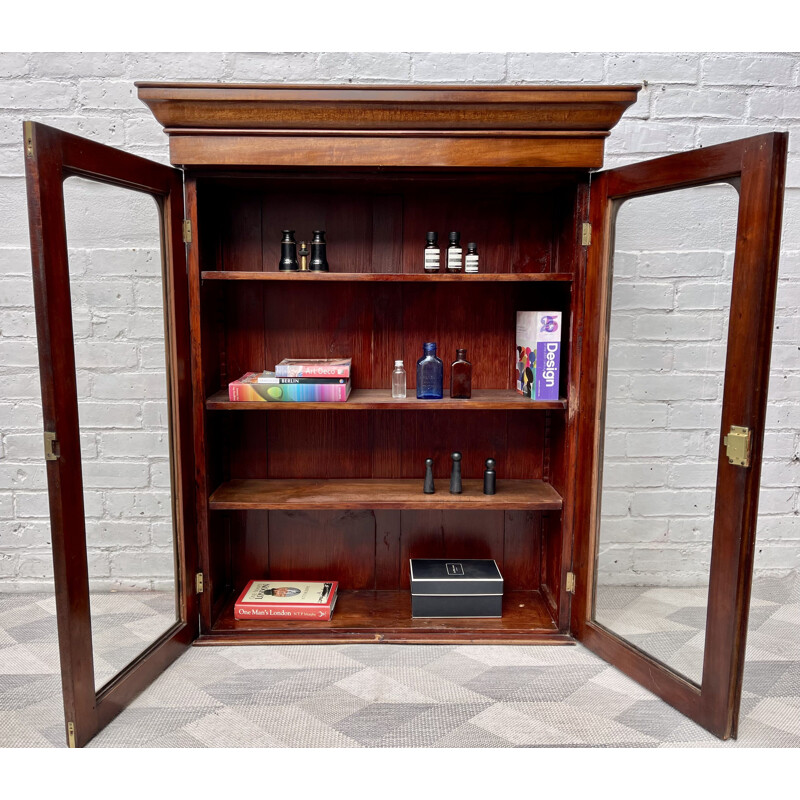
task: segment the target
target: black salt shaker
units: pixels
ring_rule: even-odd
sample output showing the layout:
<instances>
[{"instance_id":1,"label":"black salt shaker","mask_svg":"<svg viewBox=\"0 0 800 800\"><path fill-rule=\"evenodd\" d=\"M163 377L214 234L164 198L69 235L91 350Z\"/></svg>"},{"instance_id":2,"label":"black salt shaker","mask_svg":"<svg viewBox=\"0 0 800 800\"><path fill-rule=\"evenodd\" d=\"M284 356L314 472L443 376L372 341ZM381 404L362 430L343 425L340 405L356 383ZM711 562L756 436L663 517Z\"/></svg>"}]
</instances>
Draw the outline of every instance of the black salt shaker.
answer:
<instances>
[{"instance_id":1,"label":"black salt shaker","mask_svg":"<svg viewBox=\"0 0 800 800\"><path fill-rule=\"evenodd\" d=\"M490 458L485 461L486 469L484 475L483 493L487 495L494 495L496 492L496 481L495 460Z\"/></svg>"}]
</instances>

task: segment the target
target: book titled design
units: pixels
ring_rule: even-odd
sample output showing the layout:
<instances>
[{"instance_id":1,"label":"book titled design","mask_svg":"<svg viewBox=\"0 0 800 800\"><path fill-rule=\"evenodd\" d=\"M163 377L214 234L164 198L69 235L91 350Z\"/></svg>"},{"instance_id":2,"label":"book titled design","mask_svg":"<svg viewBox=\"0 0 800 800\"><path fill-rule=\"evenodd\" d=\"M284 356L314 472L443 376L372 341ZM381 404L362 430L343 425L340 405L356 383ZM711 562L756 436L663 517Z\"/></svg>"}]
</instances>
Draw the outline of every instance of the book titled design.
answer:
<instances>
[{"instance_id":1,"label":"book titled design","mask_svg":"<svg viewBox=\"0 0 800 800\"><path fill-rule=\"evenodd\" d=\"M516 377L517 391L524 396L539 400L557 400L559 396L560 347L561 341L562 313L553 311L530 312L518 311L516 323Z\"/></svg>"},{"instance_id":2,"label":"book titled design","mask_svg":"<svg viewBox=\"0 0 800 800\"><path fill-rule=\"evenodd\" d=\"M229 401L272 402L343 402L348 399L351 389L351 381L347 378L344 383L323 383L319 382L282 384L261 381L262 373L249 372L237 380L229 383Z\"/></svg>"},{"instance_id":3,"label":"book titled design","mask_svg":"<svg viewBox=\"0 0 800 800\"><path fill-rule=\"evenodd\" d=\"M292 619L330 621L337 598L338 581L318 582L251 580L234 605L234 618L239 619Z\"/></svg>"},{"instance_id":4,"label":"book titled design","mask_svg":"<svg viewBox=\"0 0 800 800\"><path fill-rule=\"evenodd\" d=\"M295 377L335 377L350 378L351 358L337 359L292 359L286 358L275 366L275 373L278 378Z\"/></svg>"}]
</instances>

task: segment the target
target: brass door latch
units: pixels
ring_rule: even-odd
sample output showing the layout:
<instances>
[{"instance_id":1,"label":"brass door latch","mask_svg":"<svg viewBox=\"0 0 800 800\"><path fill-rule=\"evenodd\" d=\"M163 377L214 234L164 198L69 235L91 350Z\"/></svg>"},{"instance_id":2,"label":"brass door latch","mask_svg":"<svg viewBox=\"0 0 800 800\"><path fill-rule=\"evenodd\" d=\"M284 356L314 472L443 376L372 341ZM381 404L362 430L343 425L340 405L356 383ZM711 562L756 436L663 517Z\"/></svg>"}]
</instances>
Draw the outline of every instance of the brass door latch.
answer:
<instances>
[{"instance_id":1,"label":"brass door latch","mask_svg":"<svg viewBox=\"0 0 800 800\"><path fill-rule=\"evenodd\" d=\"M748 427L731 426L729 433L723 438L723 443L726 447L726 453L730 464L745 467L750 467L751 431Z\"/></svg>"}]
</instances>

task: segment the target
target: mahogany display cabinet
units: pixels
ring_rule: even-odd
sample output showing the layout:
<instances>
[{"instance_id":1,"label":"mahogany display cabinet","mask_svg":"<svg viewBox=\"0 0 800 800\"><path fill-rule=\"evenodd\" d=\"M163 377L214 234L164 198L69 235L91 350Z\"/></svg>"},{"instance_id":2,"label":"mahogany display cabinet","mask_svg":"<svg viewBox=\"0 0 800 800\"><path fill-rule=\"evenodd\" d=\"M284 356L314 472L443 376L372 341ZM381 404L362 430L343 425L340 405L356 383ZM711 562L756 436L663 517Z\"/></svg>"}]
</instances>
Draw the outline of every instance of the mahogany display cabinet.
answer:
<instances>
[{"instance_id":1,"label":"mahogany display cabinet","mask_svg":"<svg viewBox=\"0 0 800 800\"><path fill-rule=\"evenodd\" d=\"M83 745L190 644L359 643L582 644L720 737L736 734L751 579L777 270L787 136L778 132L600 172L607 133L636 98L638 86L322 86L138 83L138 92L168 134L172 168L35 123L25 123L24 133L67 742ZM596 619L595 598L615 215L623 200L719 182L734 185L739 197L722 407L702 677L693 681ZM73 175L153 196L161 212L177 610L175 624L104 686L94 678L82 470L62 184ZM411 619L408 565L410 557L495 558L506 588L502 619ZM227 398L227 382L290 357L352 357L355 388L346 404L231 403ZM233 602L249 578L338 579L342 592L330 623L234 620ZM515 312L540 309L563 311L560 400L535 402L514 392ZM436 341L445 363L462 346L475 367L471 400L416 401L413 366L425 341ZM480 245L480 274L423 274L422 255L427 230L456 231ZM330 273L279 273L280 231L326 229ZM409 399L391 400L390 375L396 357L408 368ZM464 493L448 493L449 452L463 452ZM497 460L498 492L488 497L479 489L485 458ZM425 458L435 457L436 494L421 493Z\"/></svg>"}]
</instances>

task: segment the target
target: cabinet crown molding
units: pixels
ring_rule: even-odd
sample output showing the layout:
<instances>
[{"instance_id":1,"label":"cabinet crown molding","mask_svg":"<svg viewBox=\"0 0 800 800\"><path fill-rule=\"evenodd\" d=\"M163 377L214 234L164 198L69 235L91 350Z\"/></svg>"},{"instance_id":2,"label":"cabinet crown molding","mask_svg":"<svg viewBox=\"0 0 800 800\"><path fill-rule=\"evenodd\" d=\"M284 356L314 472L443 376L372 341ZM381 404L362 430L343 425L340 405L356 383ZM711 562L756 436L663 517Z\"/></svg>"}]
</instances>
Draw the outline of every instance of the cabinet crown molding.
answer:
<instances>
[{"instance_id":1,"label":"cabinet crown molding","mask_svg":"<svg viewBox=\"0 0 800 800\"><path fill-rule=\"evenodd\" d=\"M147 105L169 136L173 164L290 165L291 152L300 148L306 164L336 163L346 167L535 167L594 168L602 165L603 141L627 108L635 102L640 85L597 86L435 85L261 85L137 82L138 96ZM429 139L429 148L409 148L407 139Z\"/></svg>"}]
</instances>

